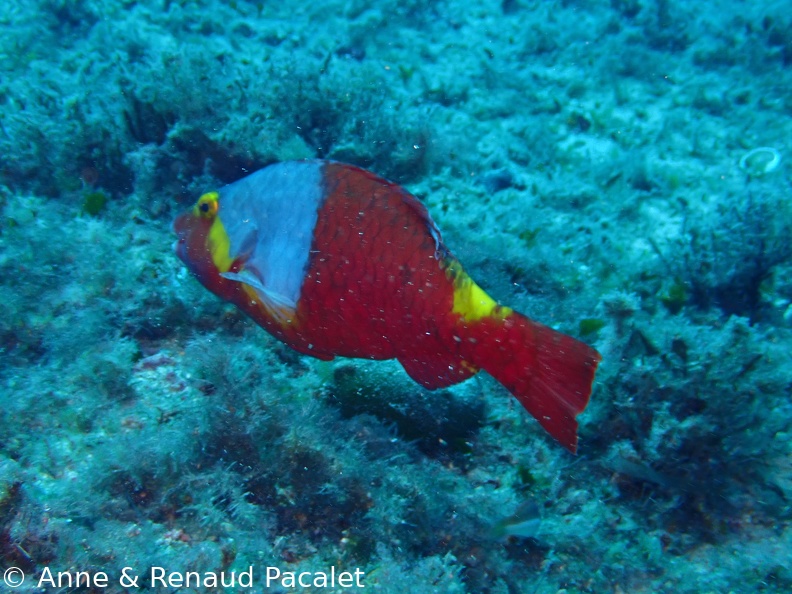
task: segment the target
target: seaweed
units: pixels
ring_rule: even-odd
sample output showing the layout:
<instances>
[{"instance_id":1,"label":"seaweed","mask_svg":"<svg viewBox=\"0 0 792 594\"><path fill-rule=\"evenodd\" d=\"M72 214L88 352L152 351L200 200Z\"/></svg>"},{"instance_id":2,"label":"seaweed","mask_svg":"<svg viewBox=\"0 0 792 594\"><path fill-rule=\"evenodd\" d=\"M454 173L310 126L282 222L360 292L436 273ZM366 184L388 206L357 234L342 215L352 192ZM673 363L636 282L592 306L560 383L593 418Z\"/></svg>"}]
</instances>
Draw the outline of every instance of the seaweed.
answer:
<instances>
[{"instance_id":1,"label":"seaweed","mask_svg":"<svg viewBox=\"0 0 792 594\"><path fill-rule=\"evenodd\" d=\"M474 396L457 391L453 394L446 390L430 392L415 385L400 373L395 377L384 375L382 368L363 371L352 365L345 365L335 368L332 381L325 388L327 401L338 407L344 417L362 414L371 414L385 423L392 423L398 435L404 439L416 441L419 448L427 455L434 457L454 455L460 463L464 460L458 455L470 451L469 441L474 439L484 420L483 404ZM403 376L403 383L398 381L399 376Z\"/></svg>"},{"instance_id":2,"label":"seaweed","mask_svg":"<svg viewBox=\"0 0 792 594\"><path fill-rule=\"evenodd\" d=\"M131 94L129 101L129 107L123 111L124 119L129 134L137 143L146 144L153 143L160 146L166 139L168 132L175 122L175 117L168 111L160 110L151 103L143 101Z\"/></svg>"},{"instance_id":3,"label":"seaweed","mask_svg":"<svg viewBox=\"0 0 792 594\"><path fill-rule=\"evenodd\" d=\"M83 212L91 216L97 217L103 210L107 206L108 198L104 192L98 191L93 191L86 194L83 201Z\"/></svg>"},{"instance_id":4,"label":"seaweed","mask_svg":"<svg viewBox=\"0 0 792 594\"><path fill-rule=\"evenodd\" d=\"M776 266L789 261L792 256L792 222L785 206L778 204L773 196L748 192L742 200L736 200L721 210L711 222L700 222L690 228L690 247L684 258L687 267L679 272L690 288L690 302L701 309L716 305L726 314L746 317L755 322L762 318L764 311L762 300L762 285L772 274Z\"/></svg>"}]
</instances>

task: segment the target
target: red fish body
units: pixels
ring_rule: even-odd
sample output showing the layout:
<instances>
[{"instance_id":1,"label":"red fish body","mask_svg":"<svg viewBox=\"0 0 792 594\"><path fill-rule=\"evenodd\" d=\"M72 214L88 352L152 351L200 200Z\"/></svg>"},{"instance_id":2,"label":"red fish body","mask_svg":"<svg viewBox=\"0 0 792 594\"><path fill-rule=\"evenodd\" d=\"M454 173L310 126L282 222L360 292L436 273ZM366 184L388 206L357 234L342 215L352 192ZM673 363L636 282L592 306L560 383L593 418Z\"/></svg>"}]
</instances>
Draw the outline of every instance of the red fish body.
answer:
<instances>
[{"instance_id":1,"label":"red fish body","mask_svg":"<svg viewBox=\"0 0 792 594\"><path fill-rule=\"evenodd\" d=\"M410 377L432 390L457 383L484 369L504 385L553 437L574 453L577 445L577 416L587 405L600 354L582 342L537 323L497 303L475 284L443 243L439 232L424 206L404 189L357 167L327 161L313 160L274 164L228 186L202 196L192 210L178 217L173 226L178 235L177 254L207 289L238 306L266 330L301 353L328 360L338 356L377 359L398 359Z\"/></svg>"}]
</instances>

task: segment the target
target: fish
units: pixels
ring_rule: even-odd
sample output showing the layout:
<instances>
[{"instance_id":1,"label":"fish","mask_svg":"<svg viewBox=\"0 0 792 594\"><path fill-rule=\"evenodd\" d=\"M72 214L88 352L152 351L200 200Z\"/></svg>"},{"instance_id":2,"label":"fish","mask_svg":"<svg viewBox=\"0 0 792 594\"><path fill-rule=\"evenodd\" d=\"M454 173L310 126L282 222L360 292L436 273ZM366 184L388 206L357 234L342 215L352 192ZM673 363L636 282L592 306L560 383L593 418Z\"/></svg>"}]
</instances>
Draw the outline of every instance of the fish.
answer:
<instances>
[{"instance_id":1,"label":"fish","mask_svg":"<svg viewBox=\"0 0 792 594\"><path fill-rule=\"evenodd\" d=\"M533 499L520 504L514 514L501 520L493 526L492 533L494 537L498 538L512 536L524 538L536 538L540 530L542 521L538 505Z\"/></svg>"},{"instance_id":2,"label":"fish","mask_svg":"<svg viewBox=\"0 0 792 594\"><path fill-rule=\"evenodd\" d=\"M423 203L402 187L359 167L327 159L276 162L219 189L202 194L193 207L174 219L175 253L199 282L218 297L237 306L266 331L301 354L325 360L343 357L379 360L397 359L410 377L429 391L457 384L484 370L502 384L554 439L574 454L578 448L577 417L587 406L601 355L587 344L533 320L494 300L471 278L444 243L440 232Z\"/></svg>"}]
</instances>

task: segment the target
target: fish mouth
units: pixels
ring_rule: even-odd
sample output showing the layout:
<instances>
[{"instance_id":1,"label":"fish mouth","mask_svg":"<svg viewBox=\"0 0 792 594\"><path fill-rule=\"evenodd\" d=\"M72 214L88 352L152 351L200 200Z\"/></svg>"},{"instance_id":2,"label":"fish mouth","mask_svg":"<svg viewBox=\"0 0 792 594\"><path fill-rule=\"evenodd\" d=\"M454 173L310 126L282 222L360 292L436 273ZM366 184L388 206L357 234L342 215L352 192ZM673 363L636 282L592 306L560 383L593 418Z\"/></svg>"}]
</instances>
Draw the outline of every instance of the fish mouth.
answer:
<instances>
[{"instance_id":1,"label":"fish mouth","mask_svg":"<svg viewBox=\"0 0 792 594\"><path fill-rule=\"evenodd\" d=\"M178 216L171 224L171 231L177 235L177 239L173 244L173 249L176 254L182 261L186 261L186 256L188 237L190 230L190 226L188 220L190 213L185 213Z\"/></svg>"}]
</instances>

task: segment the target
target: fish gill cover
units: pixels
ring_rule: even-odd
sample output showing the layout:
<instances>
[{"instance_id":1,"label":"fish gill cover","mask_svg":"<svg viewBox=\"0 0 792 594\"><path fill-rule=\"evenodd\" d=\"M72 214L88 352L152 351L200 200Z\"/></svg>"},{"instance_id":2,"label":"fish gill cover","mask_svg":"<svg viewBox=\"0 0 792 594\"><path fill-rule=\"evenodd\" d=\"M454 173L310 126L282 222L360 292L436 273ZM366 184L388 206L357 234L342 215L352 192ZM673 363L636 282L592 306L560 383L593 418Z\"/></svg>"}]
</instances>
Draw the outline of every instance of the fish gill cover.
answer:
<instances>
[{"instance_id":1,"label":"fish gill cover","mask_svg":"<svg viewBox=\"0 0 792 594\"><path fill-rule=\"evenodd\" d=\"M213 591L211 575L237 578L236 591L284 591L289 573L310 575L312 591L325 591L320 574L362 571L365 586L383 592L615 592L788 591L791 586L790 343L792 313L789 140L792 136L792 20L784 2L556 1L312 2L42 0L0 5L0 383L0 567L7 587L24 574L20 591L57 591L58 572L87 572L95 588L103 571L116 592L125 566L151 586L151 567L201 574L198 591ZM271 163L304 158L332 159L361 166L403 186L422 201L467 271L494 298L594 347L604 355L589 408L581 415L578 457L555 445L493 379L479 377L437 393L421 389L394 363L347 359L323 362L295 353L199 286L172 252L171 220L199 197ZM242 573L253 567L255 585L247 588ZM282 574L267 584L268 567Z\"/></svg>"}]
</instances>

